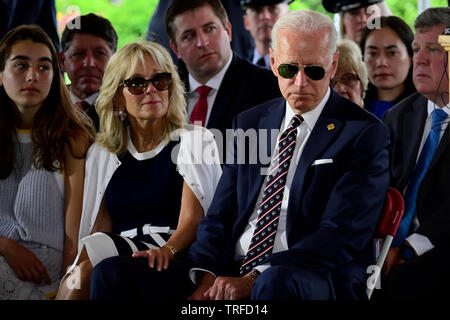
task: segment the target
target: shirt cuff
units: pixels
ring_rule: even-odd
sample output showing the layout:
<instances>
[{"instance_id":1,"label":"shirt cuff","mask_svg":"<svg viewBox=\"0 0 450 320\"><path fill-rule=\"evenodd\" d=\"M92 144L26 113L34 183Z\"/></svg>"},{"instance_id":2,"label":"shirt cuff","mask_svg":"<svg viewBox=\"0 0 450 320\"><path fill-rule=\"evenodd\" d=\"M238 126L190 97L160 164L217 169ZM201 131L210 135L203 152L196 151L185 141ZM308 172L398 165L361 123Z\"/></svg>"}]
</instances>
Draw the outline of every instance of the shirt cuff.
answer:
<instances>
[{"instance_id":1,"label":"shirt cuff","mask_svg":"<svg viewBox=\"0 0 450 320\"><path fill-rule=\"evenodd\" d=\"M406 240L414 250L418 256L419 256L434 248L434 247L430 240L426 237L422 235L417 233L414 233L407 237Z\"/></svg>"},{"instance_id":2,"label":"shirt cuff","mask_svg":"<svg viewBox=\"0 0 450 320\"><path fill-rule=\"evenodd\" d=\"M200 272L204 272L212 274L215 278L216 276L216 275L210 271L200 268L191 268L189 272L189 276L192 282L196 285L198 285L198 279Z\"/></svg>"},{"instance_id":3,"label":"shirt cuff","mask_svg":"<svg viewBox=\"0 0 450 320\"><path fill-rule=\"evenodd\" d=\"M253 268L255 269L260 273L261 273L271 267L272 266L268 263L266 264L262 264L255 267Z\"/></svg>"}]
</instances>

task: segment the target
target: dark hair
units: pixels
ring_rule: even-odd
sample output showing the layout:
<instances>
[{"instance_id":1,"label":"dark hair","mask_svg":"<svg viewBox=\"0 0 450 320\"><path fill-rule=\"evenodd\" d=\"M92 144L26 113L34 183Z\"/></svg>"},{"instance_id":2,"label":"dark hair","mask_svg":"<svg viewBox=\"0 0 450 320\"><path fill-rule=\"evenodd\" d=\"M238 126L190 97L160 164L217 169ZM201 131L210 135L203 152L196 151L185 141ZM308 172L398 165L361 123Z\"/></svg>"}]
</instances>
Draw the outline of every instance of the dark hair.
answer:
<instances>
[{"instance_id":1,"label":"dark hair","mask_svg":"<svg viewBox=\"0 0 450 320\"><path fill-rule=\"evenodd\" d=\"M414 27L417 31L417 29L427 29L439 25L443 25L446 27L450 27L450 7L435 7L433 8L429 8L424 11L419 15L417 17L414 23Z\"/></svg>"},{"instance_id":2,"label":"dark hair","mask_svg":"<svg viewBox=\"0 0 450 320\"><path fill-rule=\"evenodd\" d=\"M414 34L412 30L406 22L400 18L396 16L383 16L375 19L380 19L380 28L372 28L370 29L366 26L362 33L360 45L361 51L364 58L365 50L365 44L370 34L375 30L382 28L388 28L395 32L399 38L405 46L408 54L412 62L413 55L413 51L411 45L414 39ZM399 96L402 98L410 94L416 90L415 89L412 78L412 73L413 65L411 61L411 63L408 74L405 80L405 88L404 93ZM366 93L366 100L376 99L376 89L373 84L369 83L368 89ZM399 101L397 99L393 101Z\"/></svg>"},{"instance_id":3,"label":"dark hair","mask_svg":"<svg viewBox=\"0 0 450 320\"><path fill-rule=\"evenodd\" d=\"M411 45L414 39L414 34L412 30L406 22L400 18L395 16L383 16L376 19L380 19L380 28L370 28L370 29L366 26L362 33L360 46L363 57L365 50L365 43L369 35L375 30L382 28L389 28L396 33L405 46L408 52L408 54L412 59L413 55L412 45Z\"/></svg>"},{"instance_id":4,"label":"dark hair","mask_svg":"<svg viewBox=\"0 0 450 320\"><path fill-rule=\"evenodd\" d=\"M209 6L213 9L214 13L220 20L224 27L226 28L229 20L227 13L220 0L188 0L190 1L182 0L174 0L170 7L168 9L166 13L165 22L166 31L171 41L175 43L175 32L173 23L176 17L177 16L187 11L192 10L204 6Z\"/></svg>"},{"instance_id":5,"label":"dark hair","mask_svg":"<svg viewBox=\"0 0 450 320\"><path fill-rule=\"evenodd\" d=\"M51 87L48 95L34 117L33 126L31 136L33 144L33 162L36 168L43 168L50 171L55 171L61 168L55 164L57 160L61 166L65 161L64 151L67 143L73 156L77 158L82 158L86 155L74 155L71 140L83 133L91 143L94 138L94 130L88 118L71 104L70 95L64 81L59 65L57 52L47 34L38 25L22 25L11 30L0 40L0 73L5 70L6 62L10 55L14 44L19 41L28 40L46 45L50 51L52 60L53 76ZM15 104L8 96L3 86L0 86L0 144L2 152L0 154L0 179L5 179L14 170L16 130L20 122L20 114Z\"/></svg>"},{"instance_id":6,"label":"dark hair","mask_svg":"<svg viewBox=\"0 0 450 320\"><path fill-rule=\"evenodd\" d=\"M118 37L116 32L110 21L104 18L94 14L90 13L90 14L80 16L73 19L69 21L66 25L61 37L61 47L63 52L67 51L73 38L76 33L83 34L88 34L96 36L101 38L105 40L112 51L115 52L117 48Z\"/></svg>"}]
</instances>

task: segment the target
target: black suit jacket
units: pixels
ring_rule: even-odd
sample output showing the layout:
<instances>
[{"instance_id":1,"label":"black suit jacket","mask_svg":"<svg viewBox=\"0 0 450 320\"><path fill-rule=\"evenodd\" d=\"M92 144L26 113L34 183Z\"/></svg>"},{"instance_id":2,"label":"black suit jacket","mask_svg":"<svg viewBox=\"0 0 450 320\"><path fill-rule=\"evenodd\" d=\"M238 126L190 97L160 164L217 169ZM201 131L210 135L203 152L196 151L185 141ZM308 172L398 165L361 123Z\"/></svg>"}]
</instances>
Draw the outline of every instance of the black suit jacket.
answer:
<instances>
[{"instance_id":1,"label":"black suit jacket","mask_svg":"<svg viewBox=\"0 0 450 320\"><path fill-rule=\"evenodd\" d=\"M231 129L232 121L235 115L254 106L272 99L281 96L277 80L272 71L255 65L235 54L233 54L232 62L225 74L213 105L206 128L220 130L223 138L223 144L225 147L225 141L226 129ZM181 75L187 89L189 88L188 75L186 73ZM225 150L220 147L220 141L218 141L219 149Z\"/></svg>"},{"instance_id":2,"label":"black suit jacket","mask_svg":"<svg viewBox=\"0 0 450 320\"><path fill-rule=\"evenodd\" d=\"M450 137L449 127L447 127L419 189L416 202L416 212L420 227L415 232L426 236L435 247L450 239ZM390 164L390 185L403 192L413 174L427 116L427 99L418 92L403 100L385 113L384 120L389 129L391 137Z\"/></svg>"},{"instance_id":3,"label":"black suit jacket","mask_svg":"<svg viewBox=\"0 0 450 320\"><path fill-rule=\"evenodd\" d=\"M287 212L286 231L289 250L272 254L267 260L273 266L280 265L304 268L324 274L329 280L336 298L365 297L366 266L372 262L372 237L382 209L389 180L388 163L388 130L380 121L363 109L333 91L305 145L292 182ZM275 146L269 137L258 136L256 143L235 143L234 163L226 164L207 215L198 226L197 239L192 245L189 252L193 267L209 270L218 276L231 275L236 243L245 229L253 210L265 176L261 175L261 168L268 166L260 161L236 164L240 154L250 155L259 154L262 146L271 154ZM235 119L232 128L246 130L261 129L266 130L279 129L285 113L286 100L278 98L241 113ZM314 164L317 159L329 159L321 164Z\"/></svg>"}]
</instances>

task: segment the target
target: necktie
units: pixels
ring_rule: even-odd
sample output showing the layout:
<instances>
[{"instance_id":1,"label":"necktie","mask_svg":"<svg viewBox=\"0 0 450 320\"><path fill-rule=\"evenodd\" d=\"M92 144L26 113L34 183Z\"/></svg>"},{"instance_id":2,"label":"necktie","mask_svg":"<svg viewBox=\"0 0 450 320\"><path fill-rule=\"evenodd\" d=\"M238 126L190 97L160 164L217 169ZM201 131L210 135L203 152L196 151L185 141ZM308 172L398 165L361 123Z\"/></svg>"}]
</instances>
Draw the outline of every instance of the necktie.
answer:
<instances>
[{"instance_id":1,"label":"necktie","mask_svg":"<svg viewBox=\"0 0 450 320\"><path fill-rule=\"evenodd\" d=\"M205 126L205 122L208 108L207 102L207 98L208 94L212 88L207 86L201 86L196 89L196 90L199 94L199 98L192 112L190 119L191 123L198 124Z\"/></svg>"},{"instance_id":2,"label":"necktie","mask_svg":"<svg viewBox=\"0 0 450 320\"><path fill-rule=\"evenodd\" d=\"M85 112L89 109L90 105L90 104L83 100L76 102L76 104L81 110Z\"/></svg>"},{"instance_id":3,"label":"necktie","mask_svg":"<svg viewBox=\"0 0 450 320\"><path fill-rule=\"evenodd\" d=\"M405 211L396 236L391 247L397 247L401 245L409 234L409 230L415 213L417 194L422 180L426 173L435 151L438 145L442 122L447 116L446 112L439 108L437 108L432 113L432 124L430 132L426 140L411 178L408 184L404 197L405 207Z\"/></svg>"},{"instance_id":4,"label":"necktie","mask_svg":"<svg viewBox=\"0 0 450 320\"><path fill-rule=\"evenodd\" d=\"M265 61L264 56L260 58L257 60L257 65L259 65L263 67L267 66L266 65Z\"/></svg>"},{"instance_id":5,"label":"necktie","mask_svg":"<svg viewBox=\"0 0 450 320\"><path fill-rule=\"evenodd\" d=\"M270 173L268 174L267 179L258 213L257 223L251 241L249 249L242 263L240 270L242 276L252 271L253 267L261 263L267 257L271 254L277 229L286 181L286 177L295 148L297 133L297 128L304 119L299 115L295 115L292 119L289 126L280 137L278 144L278 153L274 158Z\"/></svg>"}]
</instances>

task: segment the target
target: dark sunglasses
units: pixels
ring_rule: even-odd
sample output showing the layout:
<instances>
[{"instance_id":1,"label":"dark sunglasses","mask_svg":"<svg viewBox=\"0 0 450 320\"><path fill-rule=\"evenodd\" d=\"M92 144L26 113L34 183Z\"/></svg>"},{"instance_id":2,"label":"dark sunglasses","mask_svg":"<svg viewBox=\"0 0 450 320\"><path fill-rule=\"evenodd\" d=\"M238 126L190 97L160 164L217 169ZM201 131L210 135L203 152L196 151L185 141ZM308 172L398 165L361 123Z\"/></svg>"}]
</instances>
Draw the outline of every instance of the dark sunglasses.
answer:
<instances>
[{"instance_id":1,"label":"dark sunglasses","mask_svg":"<svg viewBox=\"0 0 450 320\"><path fill-rule=\"evenodd\" d=\"M146 79L143 77L134 77L124 80L124 83L130 93L136 95L140 95L144 93L147 89L147 88L150 83L159 91L163 91L168 89L170 85L172 80L171 73L159 73L155 75L150 79Z\"/></svg>"},{"instance_id":2,"label":"dark sunglasses","mask_svg":"<svg viewBox=\"0 0 450 320\"><path fill-rule=\"evenodd\" d=\"M303 70L307 77L313 80L317 81L323 79L325 75L325 70L322 66L316 65L303 65ZM280 76L286 79L292 78L293 77L298 73L300 68L298 65L292 64L280 64L278 67L278 72Z\"/></svg>"},{"instance_id":3,"label":"dark sunglasses","mask_svg":"<svg viewBox=\"0 0 450 320\"><path fill-rule=\"evenodd\" d=\"M333 78L330 82L332 87L335 87L337 83L341 83L347 86L348 87L354 87L360 79L358 75L356 74L350 73L346 73L348 74L345 74L341 77L338 78L338 77Z\"/></svg>"}]
</instances>

